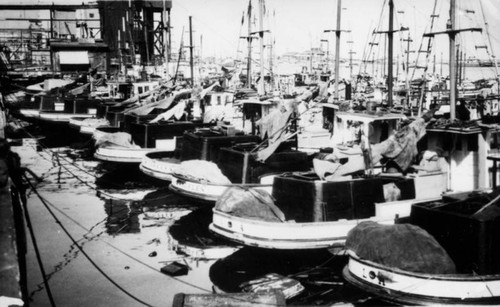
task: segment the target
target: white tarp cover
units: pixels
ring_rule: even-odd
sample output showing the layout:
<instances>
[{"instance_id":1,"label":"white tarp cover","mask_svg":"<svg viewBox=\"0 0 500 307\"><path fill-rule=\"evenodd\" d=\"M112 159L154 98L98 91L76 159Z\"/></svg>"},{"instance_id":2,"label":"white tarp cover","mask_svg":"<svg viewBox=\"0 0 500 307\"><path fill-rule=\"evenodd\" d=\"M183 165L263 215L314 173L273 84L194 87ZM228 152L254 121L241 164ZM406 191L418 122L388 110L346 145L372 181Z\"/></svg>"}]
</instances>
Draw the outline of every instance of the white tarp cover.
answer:
<instances>
[{"instance_id":1,"label":"white tarp cover","mask_svg":"<svg viewBox=\"0 0 500 307\"><path fill-rule=\"evenodd\" d=\"M127 148L141 148L134 144L132 140L132 136L128 133L124 132L117 132L115 133L105 133L100 136L96 138L94 134L95 142L95 146L100 147L115 146Z\"/></svg>"},{"instance_id":2,"label":"white tarp cover","mask_svg":"<svg viewBox=\"0 0 500 307\"><path fill-rule=\"evenodd\" d=\"M215 163L207 161L201 160L189 160L181 162L179 166L175 169L175 173L182 175L189 178L193 178L204 181L216 184L231 184L231 182L221 171Z\"/></svg>"},{"instance_id":3,"label":"white tarp cover","mask_svg":"<svg viewBox=\"0 0 500 307\"><path fill-rule=\"evenodd\" d=\"M63 51L59 52L59 60L60 64L89 64L89 59L88 52L86 51Z\"/></svg>"}]
</instances>

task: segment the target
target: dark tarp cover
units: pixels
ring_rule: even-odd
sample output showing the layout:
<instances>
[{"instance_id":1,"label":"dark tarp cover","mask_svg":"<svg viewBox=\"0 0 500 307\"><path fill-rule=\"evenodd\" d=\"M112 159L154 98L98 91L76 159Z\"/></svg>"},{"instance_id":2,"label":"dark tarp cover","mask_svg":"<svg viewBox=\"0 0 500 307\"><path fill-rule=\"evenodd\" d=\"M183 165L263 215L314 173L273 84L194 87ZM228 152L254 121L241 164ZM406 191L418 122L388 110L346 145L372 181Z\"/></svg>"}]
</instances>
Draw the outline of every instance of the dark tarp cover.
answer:
<instances>
[{"instance_id":1,"label":"dark tarp cover","mask_svg":"<svg viewBox=\"0 0 500 307\"><path fill-rule=\"evenodd\" d=\"M229 188L220 196L215 205L215 209L227 213L237 216L272 222L285 222L285 217L283 213L274 203L274 201L271 195L265 191L257 189L238 187Z\"/></svg>"},{"instance_id":2,"label":"dark tarp cover","mask_svg":"<svg viewBox=\"0 0 500 307\"><path fill-rule=\"evenodd\" d=\"M346 241L346 248L354 252L361 258L380 264L412 272L432 274L455 274L456 270L455 265L447 253L433 237L420 227L409 224L381 225L371 221L367 221L359 224L349 232Z\"/></svg>"}]
</instances>

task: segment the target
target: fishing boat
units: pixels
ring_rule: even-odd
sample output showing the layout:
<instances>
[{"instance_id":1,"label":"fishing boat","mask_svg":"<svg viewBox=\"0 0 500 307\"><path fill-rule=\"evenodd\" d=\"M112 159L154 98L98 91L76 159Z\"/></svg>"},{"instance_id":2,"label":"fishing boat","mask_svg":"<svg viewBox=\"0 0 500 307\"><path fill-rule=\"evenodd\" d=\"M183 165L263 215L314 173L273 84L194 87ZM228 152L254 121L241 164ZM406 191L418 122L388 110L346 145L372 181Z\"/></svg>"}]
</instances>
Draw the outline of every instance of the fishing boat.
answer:
<instances>
[{"instance_id":1,"label":"fishing boat","mask_svg":"<svg viewBox=\"0 0 500 307\"><path fill-rule=\"evenodd\" d=\"M180 138L186 130L195 130L196 124L190 121L173 121L153 124L136 119L138 121L130 123L130 134L123 132L117 131L117 128L107 127L97 128L96 132L103 134L103 137L99 137L98 146L94 154L97 159L111 162L132 163L140 163L146 153L162 150L172 152L176 149L177 138Z\"/></svg>"},{"instance_id":2,"label":"fishing boat","mask_svg":"<svg viewBox=\"0 0 500 307\"><path fill-rule=\"evenodd\" d=\"M44 112L55 112L62 113L66 109L74 110L74 105L68 101L64 101L61 94L58 93L61 91L71 93L71 88L76 87L76 81L69 79L46 79L43 82L29 86L25 89L24 94L20 100L8 101L8 105L12 115L21 119L33 122L38 122L40 118L40 114Z\"/></svg>"},{"instance_id":3,"label":"fishing boat","mask_svg":"<svg viewBox=\"0 0 500 307\"><path fill-rule=\"evenodd\" d=\"M499 236L498 201L500 197L497 189L490 193L481 179L478 185L482 189L445 196L439 201L413 203L407 226L403 223L402 227L412 228L410 236L392 237L390 241L384 243L384 249L368 240L374 233L370 228L375 229L379 226L359 226L350 233L346 243L349 253L349 262L342 273L347 281L357 287L390 302L405 305L498 305L500 301L500 268L497 261L500 249ZM455 1L451 0L450 5L450 18L449 31L440 32L436 34L449 34L450 46L450 118L455 120L456 86L456 71L454 55L455 43L455 34L465 31L481 31L477 28L455 29L456 12ZM446 269L441 269L443 265L434 265L424 270L420 265L430 263L422 258L430 253L417 248L412 252L408 252L409 245L398 251L396 240L400 242L406 241L416 247L424 247L429 243L434 251L442 251L438 259L446 259ZM400 259L395 263L386 256L390 254L395 255ZM465 128L459 128L457 133L463 134L467 132ZM386 248L391 245L395 247L387 254ZM423 34L431 37L436 33ZM378 230L377 235L382 236L382 232ZM479 173L483 168L478 165ZM395 232L389 228L386 232ZM416 236L417 232L425 234ZM423 238L431 236L431 240Z\"/></svg>"},{"instance_id":4,"label":"fishing boat","mask_svg":"<svg viewBox=\"0 0 500 307\"><path fill-rule=\"evenodd\" d=\"M63 99L57 99L53 102L54 108L53 110L44 110L40 111L38 116L38 120L43 122L64 123L69 124L71 117L88 118L95 118L99 101L94 99L89 99L86 97L68 97Z\"/></svg>"},{"instance_id":5,"label":"fishing boat","mask_svg":"<svg viewBox=\"0 0 500 307\"><path fill-rule=\"evenodd\" d=\"M223 209L229 204L216 204L213 210L213 221L210 227L212 231L231 240L247 245L263 248L284 249L313 249L344 245L348 232L360 222L370 220L386 224L390 224L409 215L412 204L422 199L439 199L446 187L446 174L441 172L427 175L398 177L378 175L371 177L360 175L337 181L323 181L313 172L294 172L275 176L273 180L272 195L275 200L274 205L282 212L286 219L282 221L270 221L237 214L232 210ZM388 201L386 189L395 185L401 192L401 196L398 200Z\"/></svg>"},{"instance_id":6,"label":"fishing boat","mask_svg":"<svg viewBox=\"0 0 500 307\"><path fill-rule=\"evenodd\" d=\"M128 163L140 163L144 155L149 152L162 150L167 151L175 151L177 139L181 137L186 130L193 130L197 127L214 125L191 120L192 107L190 103L191 89L183 89L171 92L167 89L165 98L153 102L151 101L119 112L123 118L119 123L118 127L113 126L96 128L93 137L95 139L97 148L94 155L97 159L113 162Z\"/></svg>"},{"instance_id":7,"label":"fishing boat","mask_svg":"<svg viewBox=\"0 0 500 307\"><path fill-rule=\"evenodd\" d=\"M248 245L264 248L287 249L310 249L342 246L345 242L348 231L361 222L371 220L386 224L395 223L399 218L408 217L412 203L425 199L438 199L447 188L447 172L441 168L415 174L389 173L389 162L383 166L378 164L381 154L389 157L405 157L404 161L407 165L412 159L417 143L425 129L425 120L437 110L432 110L423 117L403 127L403 115L370 110L362 112L332 112L330 120L333 127L333 148L324 148L323 155L332 157L334 163L320 159L318 155L313 160L314 172L291 172L274 176L273 180L272 195L275 201L272 205L284 218L276 220L268 220L245 214L245 208L234 209L227 201L223 193L213 210L213 223L209 226L212 231L231 240ZM387 149L391 148L405 148L406 153L399 152L394 156ZM397 191L396 197L391 191ZM246 204L242 207L252 207Z\"/></svg>"},{"instance_id":8,"label":"fishing boat","mask_svg":"<svg viewBox=\"0 0 500 307\"><path fill-rule=\"evenodd\" d=\"M297 146L296 130L294 132L294 120L290 120L294 110L286 107L276 108L277 103L273 100L243 99L236 104L242 106L244 115L250 118L252 135L256 135L256 131L260 129L260 134L270 136L262 142L248 142L220 148L217 158L214 162L217 164L221 176L225 177L223 181L215 182L207 178L202 178L194 176L187 170L180 168L175 169L172 174L172 180L169 189L182 195L196 199L213 202L229 187L240 186L270 190L272 186L272 177L278 173L293 171L307 171L311 166L308 153L296 150ZM273 119L277 121L273 124L268 124L268 130L256 124L256 118L261 118L262 122Z\"/></svg>"},{"instance_id":9,"label":"fishing boat","mask_svg":"<svg viewBox=\"0 0 500 307\"><path fill-rule=\"evenodd\" d=\"M126 112L135 107L137 107L140 99L146 97L159 87L159 81L140 81L118 82L110 82L104 87L97 88L88 95L98 102L92 117L82 116L70 116L69 121L70 127L85 135L92 135L97 127L110 126L119 127L120 123L123 119Z\"/></svg>"},{"instance_id":10,"label":"fishing boat","mask_svg":"<svg viewBox=\"0 0 500 307\"><path fill-rule=\"evenodd\" d=\"M172 173L172 180L169 189L176 193L192 198L205 201L214 202L230 187L239 186L247 188L256 188L270 191L272 187L272 179L277 174L294 170L300 170L304 171L310 168L310 161L307 153L294 150L290 148L285 148L272 154L265 162L259 160L255 149L259 147L259 143L242 143L227 147L221 148L216 163L219 168L222 175L228 179L223 183L219 182L212 182L203 178L197 178L185 172L181 172L180 169L174 169Z\"/></svg>"},{"instance_id":11,"label":"fishing boat","mask_svg":"<svg viewBox=\"0 0 500 307\"><path fill-rule=\"evenodd\" d=\"M435 238L451 259L455 269L445 274L443 272L435 273L417 271L386 264L384 258L372 259L366 255L362 257L354 249L349 250L349 262L342 273L348 282L365 291L391 302L406 305L449 305L496 305L500 303L500 268L497 261L500 252L498 208L498 190L491 193L484 192L462 193L445 197L441 201L415 203L412 208L409 222L419 227ZM360 240L359 244L369 243ZM411 240L418 240L413 236ZM407 260L413 267L411 260Z\"/></svg>"},{"instance_id":12,"label":"fishing boat","mask_svg":"<svg viewBox=\"0 0 500 307\"><path fill-rule=\"evenodd\" d=\"M208 128L199 128L193 131L188 131L184 132L179 150L174 152L168 151L158 151L145 154L139 167L146 174L153 177L164 180L171 181L173 168L178 167L182 161L192 160L195 159L209 161L217 161L220 148L231 146L235 144L253 142L258 142L260 138L254 135L246 135L242 133L236 134L235 126L227 125L221 125Z\"/></svg>"}]
</instances>

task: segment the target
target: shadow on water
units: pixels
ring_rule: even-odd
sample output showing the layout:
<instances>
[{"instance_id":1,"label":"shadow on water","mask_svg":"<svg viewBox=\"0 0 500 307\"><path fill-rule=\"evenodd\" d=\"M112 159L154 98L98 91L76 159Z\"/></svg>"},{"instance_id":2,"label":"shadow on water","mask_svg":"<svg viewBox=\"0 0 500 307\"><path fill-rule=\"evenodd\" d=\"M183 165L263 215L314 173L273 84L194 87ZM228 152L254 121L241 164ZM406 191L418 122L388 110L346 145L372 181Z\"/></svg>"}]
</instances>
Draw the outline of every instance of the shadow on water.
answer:
<instances>
[{"instance_id":1,"label":"shadow on water","mask_svg":"<svg viewBox=\"0 0 500 307\"><path fill-rule=\"evenodd\" d=\"M96 170L99 175L95 182L98 189L133 189L164 188L168 186L168 182L154 178L145 174L139 169L138 164L118 163L113 163L101 162L98 166Z\"/></svg>"},{"instance_id":2,"label":"shadow on water","mask_svg":"<svg viewBox=\"0 0 500 307\"><path fill-rule=\"evenodd\" d=\"M204 248L222 246L237 246L237 245L212 233L209 229L209 225L212 221L212 213L213 205L200 204L200 206L189 214L181 218L170 227L169 232L173 238L179 242L179 244L185 245L197 248Z\"/></svg>"},{"instance_id":3,"label":"shadow on water","mask_svg":"<svg viewBox=\"0 0 500 307\"><path fill-rule=\"evenodd\" d=\"M34 123L36 124L25 123L19 124L19 129L10 129L9 133L9 137L14 139L29 138L35 138L39 140L39 145L44 148L52 148L67 147L77 149L90 149L92 144L91 135L85 135L81 134L75 129L69 128L67 123L54 123L48 122L46 123Z\"/></svg>"},{"instance_id":4,"label":"shadow on water","mask_svg":"<svg viewBox=\"0 0 500 307\"><path fill-rule=\"evenodd\" d=\"M357 306L389 306L384 302L371 298L369 294L364 293L345 282L342 276L342 270L348 262L347 256L334 255L326 249L312 250L274 250L249 247L244 247L227 257L219 260L212 265L209 272L210 279L217 288L224 292L241 292L240 284L262 277L267 274L274 273L291 278L298 281L304 286L305 290L297 296L288 300L286 305L305 305L309 306L330 305L338 303L347 303Z\"/></svg>"},{"instance_id":5,"label":"shadow on water","mask_svg":"<svg viewBox=\"0 0 500 307\"><path fill-rule=\"evenodd\" d=\"M172 193L166 188L156 190L145 195L142 200L136 200L113 198L104 199L104 208L107 216L105 224L108 235L115 235L129 233L139 233L143 227L164 226L167 220L174 220L190 211L195 210L197 207L189 203L182 197Z\"/></svg>"}]
</instances>

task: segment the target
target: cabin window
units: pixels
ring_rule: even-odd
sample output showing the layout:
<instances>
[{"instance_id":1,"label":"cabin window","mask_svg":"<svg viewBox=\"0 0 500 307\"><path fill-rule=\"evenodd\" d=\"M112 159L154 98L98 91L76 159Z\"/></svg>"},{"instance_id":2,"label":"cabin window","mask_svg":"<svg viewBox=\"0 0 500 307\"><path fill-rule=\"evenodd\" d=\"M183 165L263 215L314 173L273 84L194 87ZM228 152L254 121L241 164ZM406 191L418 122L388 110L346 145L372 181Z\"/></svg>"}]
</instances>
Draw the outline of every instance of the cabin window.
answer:
<instances>
[{"instance_id":1,"label":"cabin window","mask_svg":"<svg viewBox=\"0 0 500 307\"><path fill-rule=\"evenodd\" d=\"M211 97L212 96L208 95L204 97L204 100L206 105L211 105Z\"/></svg>"},{"instance_id":2,"label":"cabin window","mask_svg":"<svg viewBox=\"0 0 500 307\"><path fill-rule=\"evenodd\" d=\"M143 93L143 88L142 87L138 87L138 93L141 94Z\"/></svg>"},{"instance_id":3,"label":"cabin window","mask_svg":"<svg viewBox=\"0 0 500 307\"><path fill-rule=\"evenodd\" d=\"M221 105L221 96L217 96L217 105Z\"/></svg>"},{"instance_id":4,"label":"cabin window","mask_svg":"<svg viewBox=\"0 0 500 307\"><path fill-rule=\"evenodd\" d=\"M145 92L149 91L149 86L145 86L144 90Z\"/></svg>"}]
</instances>

